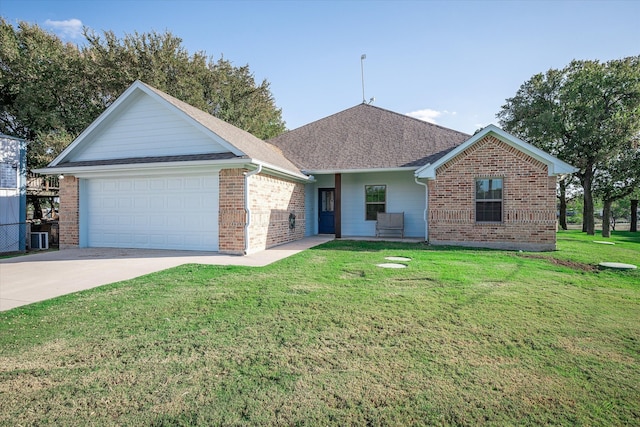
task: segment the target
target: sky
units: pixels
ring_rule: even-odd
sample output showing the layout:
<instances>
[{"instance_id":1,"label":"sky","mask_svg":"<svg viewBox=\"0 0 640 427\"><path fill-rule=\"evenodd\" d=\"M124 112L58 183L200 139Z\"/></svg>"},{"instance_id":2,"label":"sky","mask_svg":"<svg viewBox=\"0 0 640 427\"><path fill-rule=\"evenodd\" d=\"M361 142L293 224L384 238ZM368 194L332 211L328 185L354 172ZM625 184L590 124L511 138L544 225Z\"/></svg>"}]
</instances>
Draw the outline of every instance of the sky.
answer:
<instances>
[{"instance_id":1,"label":"sky","mask_svg":"<svg viewBox=\"0 0 640 427\"><path fill-rule=\"evenodd\" d=\"M248 65L258 83L266 79L289 130L297 128L372 99L373 105L468 133L492 123L498 124L496 116L506 99L515 95L519 87L534 75L552 68L561 69L573 59L606 61L640 54L640 1L481 1L423 1L334 1L290 0L286 1L138 0L0 0L0 15L14 25L21 21L37 24L66 41L81 44L83 26L99 33L111 30L121 37L125 34L169 31L183 40L183 46L190 52L204 52L216 60L222 56L237 66Z\"/></svg>"}]
</instances>

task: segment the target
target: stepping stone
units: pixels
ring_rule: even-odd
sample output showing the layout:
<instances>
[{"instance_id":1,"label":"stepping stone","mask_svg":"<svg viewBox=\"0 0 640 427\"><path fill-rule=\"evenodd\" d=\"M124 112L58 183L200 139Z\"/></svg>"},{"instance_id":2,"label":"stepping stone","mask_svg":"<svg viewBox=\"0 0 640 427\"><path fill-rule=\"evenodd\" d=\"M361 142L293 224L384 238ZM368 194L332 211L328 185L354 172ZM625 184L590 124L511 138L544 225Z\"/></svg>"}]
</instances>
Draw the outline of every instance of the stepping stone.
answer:
<instances>
[{"instance_id":1,"label":"stepping stone","mask_svg":"<svg viewBox=\"0 0 640 427\"><path fill-rule=\"evenodd\" d=\"M621 263L613 262L603 262L599 263L599 266L607 268L620 269L628 270L633 269L637 269L637 266L630 264Z\"/></svg>"},{"instance_id":2,"label":"stepping stone","mask_svg":"<svg viewBox=\"0 0 640 427\"><path fill-rule=\"evenodd\" d=\"M377 264L378 267L384 268L388 268L397 269L406 268L407 266L403 264L391 263L385 263L381 264Z\"/></svg>"},{"instance_id":3,"label":"stepping stone","mask_svg":"<svg viewBox=\"0 0 640 427\"><path fill-rule=\"evenodd\" d=\"M411 261L411 258L395 256L389 256L384 258L386 259L384 260L395 261Z\"/></svg>"},{"instance_id":4,"label":"stepping stone","mask_svg":"<svg viewBox=\"0 0 640 427\"><path fill-rule=\"evenodd\" d=\"M602 244L611 245L615 245L615 243L614 242L602 241L593 241L593 243Z\"/></svg>"}]
</instances>

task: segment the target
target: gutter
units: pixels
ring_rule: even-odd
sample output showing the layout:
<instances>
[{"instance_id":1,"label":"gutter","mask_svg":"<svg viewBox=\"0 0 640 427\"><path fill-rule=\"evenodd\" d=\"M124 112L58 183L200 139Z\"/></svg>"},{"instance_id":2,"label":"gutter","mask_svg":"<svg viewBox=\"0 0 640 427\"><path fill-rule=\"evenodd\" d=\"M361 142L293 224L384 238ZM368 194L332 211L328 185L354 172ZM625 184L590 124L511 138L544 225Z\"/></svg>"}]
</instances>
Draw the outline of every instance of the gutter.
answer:
<instances>
[{"instance_id":1,"label":"gutter","mask_svg":"<svg viewBox=\"0 0 640 427\"><path fill-rule=\"evenodd\" d=\"M425 223L425 241L429 242L429 234L428 213L429 203L428 196L429 198L428 189L428 185L425 183L418 181L418 177L416 175L414 178L416 184L417 184L421 185L425 187L425 209L423 213L423 219Z\"/></svg>"},{"instance_id":2,"label":"gutter","mask_svg":"<svg viewBox=\"0 0 640 427\"><path fill-rule=\"evenodd\" d=\"M249 205L249 178L254 175L259 174L262 170L263 167L262 164L258 164L258 168L250 172L244 172L244 201L246 216L245 230L244 237L244 247L243 254L247 255L249 248L250 239L249 228L251 224L251 211Z\"/></svg>"}]
</instances>

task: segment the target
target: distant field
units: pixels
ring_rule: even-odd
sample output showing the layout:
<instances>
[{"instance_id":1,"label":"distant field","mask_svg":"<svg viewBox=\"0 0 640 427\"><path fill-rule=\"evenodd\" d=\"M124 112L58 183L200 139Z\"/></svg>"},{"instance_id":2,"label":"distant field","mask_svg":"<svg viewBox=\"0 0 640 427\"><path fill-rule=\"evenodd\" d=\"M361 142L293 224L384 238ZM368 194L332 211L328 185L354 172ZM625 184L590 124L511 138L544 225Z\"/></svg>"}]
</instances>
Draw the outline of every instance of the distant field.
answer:
<instances>
[{"instance_id":1,"label":"distant field","mask_svg":"<svg viewBox=\"0 0 640 427\"><path fill-rule=\"evenodd\" d=\"M433 247L417 244L334 241L263 268L225 267L189 265L0 313L0 425L444 425L639 425L640 410L640 271L599 270L598 262L613 261L640 264L640 233L614 232L611 246L592 243L603 238L572 231L558 233L558 252L532 253ZM383 269L376 266L387 256L411 257L405 269Z\"/></svg>"}]
</instances>

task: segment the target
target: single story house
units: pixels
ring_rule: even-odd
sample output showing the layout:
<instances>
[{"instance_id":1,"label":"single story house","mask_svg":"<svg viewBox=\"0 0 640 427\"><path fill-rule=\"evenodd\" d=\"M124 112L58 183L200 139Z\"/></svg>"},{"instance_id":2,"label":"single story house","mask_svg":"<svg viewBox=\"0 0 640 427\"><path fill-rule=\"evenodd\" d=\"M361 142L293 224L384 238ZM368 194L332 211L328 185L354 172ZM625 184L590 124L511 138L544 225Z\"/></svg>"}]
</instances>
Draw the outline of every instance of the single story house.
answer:
<instances>
[{"instance_id":1,"label":"single story house","mask_svg":"<svg viewBox=\"0 0 640 427\"><path fill-rule=\"evenodd\" d=\"M472 136L370 105L362 104L264 141L137 80L42 172L64 176L60 184L60 247L114 247L205 250L236 254L247 254L315 234L334 234L338 237L375 236L377 212L403 213L405 236L423 239L433 244L448 244L531 250L554 250L556 229L555 202L556 175L573 173L575 168L491 125Z\"/></svg>"},{"instance_id":2,"label":"single story house","mask_svg":"<svg viewBox=\"0 0 640 427\"><path fill-rule=\"evenodd\" d=\"M24 140L6 135L0 133L0 253L24 252L26 248L26 145Z\"/></svg>"}]
</instances>

